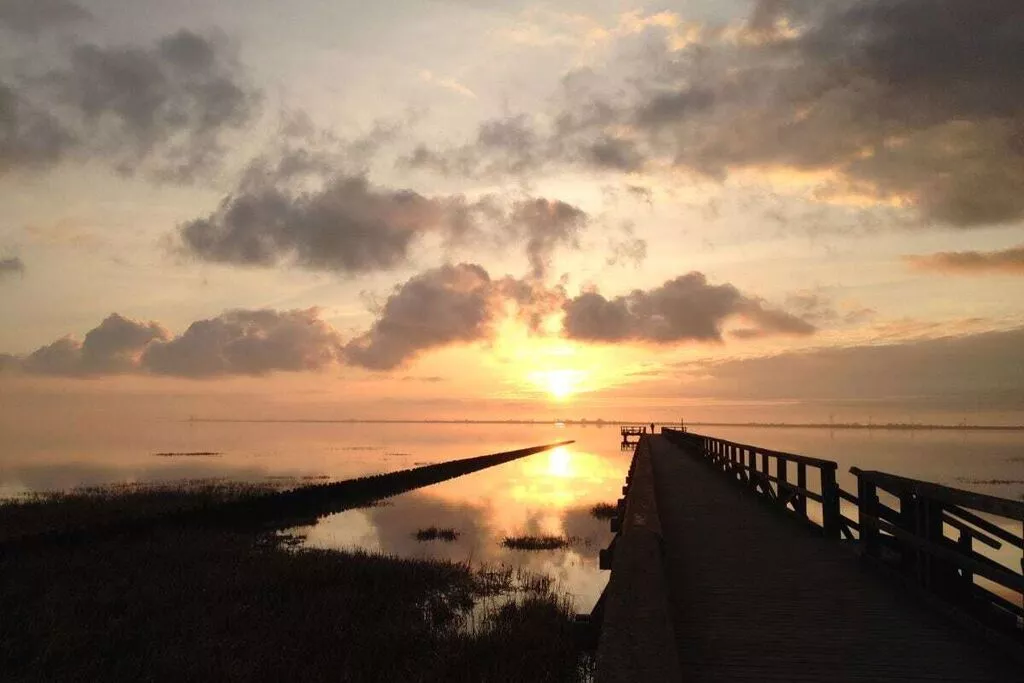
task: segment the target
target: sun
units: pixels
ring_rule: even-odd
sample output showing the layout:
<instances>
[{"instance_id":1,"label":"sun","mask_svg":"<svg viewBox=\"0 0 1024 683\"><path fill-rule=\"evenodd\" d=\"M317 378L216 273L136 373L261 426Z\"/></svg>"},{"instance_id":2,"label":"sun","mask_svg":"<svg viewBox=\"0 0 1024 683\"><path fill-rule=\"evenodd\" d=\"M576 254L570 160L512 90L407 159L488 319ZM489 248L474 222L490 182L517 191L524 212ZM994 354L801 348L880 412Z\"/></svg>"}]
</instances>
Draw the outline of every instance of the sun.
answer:
<instances>
[{"instance_id":1,"label":"sun","mask_svg":"<svg viewBox=\"0 0 1024 683\"><path fill-rule=\"evenodd\" d=\"M561 369L551 369L532 372L529 377L530 381L541 389L545 391L555 400L564 401L578 393L586 377L587 373L581 370Z\"/></svg>"}]
</instances>

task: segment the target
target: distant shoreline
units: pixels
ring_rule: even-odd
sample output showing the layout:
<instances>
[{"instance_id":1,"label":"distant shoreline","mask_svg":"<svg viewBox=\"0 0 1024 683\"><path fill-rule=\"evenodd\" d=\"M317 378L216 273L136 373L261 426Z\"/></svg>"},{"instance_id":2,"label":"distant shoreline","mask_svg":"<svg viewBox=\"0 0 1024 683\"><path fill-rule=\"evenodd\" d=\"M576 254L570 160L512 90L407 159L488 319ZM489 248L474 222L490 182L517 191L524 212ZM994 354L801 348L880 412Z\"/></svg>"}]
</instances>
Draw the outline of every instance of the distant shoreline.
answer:
<instances>
[{"instance_id":1,"label":"distant shoreline","mask_svg":"<svg viewBox=\"0 0 1024 683\"><path fill-rule=\"evenodd\" d=\"M434 424L457 425L553 425L596 426L649 425L653 423L639 420L507 420L403 419L368 419L352 418L330 419L256 419L234 418L189 418L182 421L192 423L252 423L317 424ZM740 427L802 429L916 431L1024 431L1024 425L940 424L896 423L867 424L859 423L783 423L761 422L688 422L685 427ZM676 427L681 423L654 421L655 426Z\"/></svg>"}]
</instances>

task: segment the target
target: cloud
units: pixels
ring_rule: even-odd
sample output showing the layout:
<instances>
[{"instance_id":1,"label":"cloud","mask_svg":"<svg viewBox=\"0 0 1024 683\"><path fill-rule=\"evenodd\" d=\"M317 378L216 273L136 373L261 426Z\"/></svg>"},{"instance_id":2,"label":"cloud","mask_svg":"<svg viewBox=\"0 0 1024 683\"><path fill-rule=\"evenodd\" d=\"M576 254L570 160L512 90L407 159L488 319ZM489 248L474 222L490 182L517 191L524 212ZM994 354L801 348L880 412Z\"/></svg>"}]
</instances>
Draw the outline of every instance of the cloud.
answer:
<instances>
[{"instance_id":1,"label":"cloud","mask_svg":"<svg viewBox=\"0 0 1024 683\"><path fill-rule=\"evenodd\" d=\"M1016 77L1024 68L1024 33L1010 28L1024 24L1024 6L1016 0L990 0L982 11L961 0L839 0L822 4L800 0L761 0L746 23L702 27L680 43L672 43L673 22L654 24L644 30L664 33L663 41L648 41L636 72L621 79L610 67L606 74L576 72L566 77L560 109L547 117L506 117L482 123L475 141L450 149L417 149L405 163L449 174L535 174L554 164L629 172L667 165L720 181L736 171L793 170L823 178L811 198L828 201L850 197L914 209L923 219L964 227L1012 222L1024 216L1024 80Z\"/></svg>"},{"instance_id":2,"label":"cloud","mask_svg":"<svg viewBox=\"0 0 1024 683\"><path fill-rule=\"evenodd\" d=\"M15 275L23 275L25 271L25 266L23 261L18 257L9 257L7 258L0 259L0 281L1 281L8 276Z\"/></svg>"},{"instance_id":3,"label":"cloud","mask_svg":"<svg viewBox=\"0 0 1024 683\"><path fill-rule=\"evenodd\" d=\"M539 333L546 318L560 314L567 297L561 285L548 286L534 278L492 277L481 265L469 263L449 264L422 272L396 287L379 311L372 327L346 344L343 354L347 363L373 370L388 370L405 365L425 351L455 344L465 344L493 339L497 322L509 316L523 323L532 333Z\"/></svg>"},{"instance_id":4,"label":"cloud","mask_svg":"<svg viewBox=\"0 0 1024 683\"><path fill-rule=\"evenodd\" d=\"M357 273L393 268L407 262L411 246L415 240L430 232L456 236L474 226L471 208L461 199L430 199L410 190L392 190L373 186L363 177L344 176L330 181L319 191L293 192L275 185L244 188L224 200L212 215L182 225L179 230L181 243L188 253L205 261L267 267L287 263L312 270Z\"/></svg>"},{"instance_id":5,"label":"cloud","mask_svg":"<svg viewBox=\"0 0 1024 683\"><path fill-rule=\"evenodd\" d=\"M183 30L163 37L150 46L102 46L82 43L72 47L66 62L41 76L25 77L0 87L0 171L50 165L74 155L80 158L103 159L124 175L143 173L163 180L189 182L217 167L225 153L223 135L249 123L258 111L261 96L248 85L222 37Z\"/></svg>"},{"instance_id":6,"label":"cloud","mask_svg":"<svg viewBox=\"0 0 1024 683\"><path fill-rule=\"evenodd\" d=\"M913 255L905 257L905 261L915 269L967 275L996 273L998 274L1024 275L1024 245L1021 246L987 252L973 251L951 252L940 252L927 255Z\"/></svg>"},{"instance_id":7,"label":"cloud","mask_svg":"<svg viewBox=\"0 0 1024 683\"><path fill-rule=\"evenodd\" d=\"M454 78L437 77L434 73L428 70L421 70L420 75L421 79L428 83L431 83L467 98L473 99L477 99L477 95L469 88Z\"/></svg>"},{"instance_id":8,"label":"cloud","mask_svg":"<svg viewBox=\"0 0 1024 683\"><path fill-rule=\"evenodd\" d=\"M561 201L539 198L516 202L509 217L508 226L510 233L526 240L526 252L530 265L532 278L542 278L547 274L554 250L561 245L579 247L578 237L587 224L589 216L581 209Z\"/></svg>"},{"instance_id":9,"label":"cloud","mask_svg":"<svg viewBox=\"0 0 1024 683\"><path fill-rule=\"evenodd\" d=\"M342 343L340 334L320 318L317 309L284 311L264 310L232 310L213 318L195 322L181 335L173 337L159 323L135 321L115 313L87 333L83 342L66 336L23 357L0 354L0 371L66 377L90 377L132 373L197 378L237 375L262 375L277 371L290 372L322 370L338 361Z\"/></svg>"},{"instance_id":10,"label":"cloud","mask_svg":"<svg viewBox=\"0 0 1024 683\"><path fill-rule=\"evenodd\" d=\"M832 327L857 325L865 322L875 316L877 312L873 309L861 306L849 301L841 302L838 306L830 298L820 291L810 290L804 290L787 296L785 300L785 309L792 312L800 318L815 325Z\"/></svg>"},{"instance_id":11,"label":"cloud","mask_svg":"<svg viewBox=\"0 0 1024 683\"><path fill-rule=\"evenodd\" d=\"M402 167L431 170L446 176L490 176L510 174L517 175L538 171L551 155L543 148L548 144L536 130L532 121L527 115L519 114L485 121L480 125L474 142L453 149L432 150L424 145L417 145L411 153L399 159L398 165Z\"/></svg>"},{"instance_id":12,"label":"cloud","mask_svg":"<svg viewBox=\"0 0 1024 683\"><path fill-rule=\"evenodd\" d=\"M744 294L730 284L710 285L702 273L693 272L670 280L652 290L635 290L628 295L607 299L596 291L586 292L564 303L566 337L579 340L602 342L637 341L661 344L669 344L687 341L719 343L723 341L723 325L728 319L739 318L747 325L733 333L738 337L755 337L774 335L810 335L816 330L813 325L788 313L767 307L762 300Z\"/></svg>"},{"instance_id":13,"label":"cloud","mask_svg":"<svg viewBox=\"0 0 1024 683\"><path fill-rule=\"evenodd\" d=\"M428 236L436 237L447 247L469 243L507 245L522 242L534 277L545 277L555 250L562 246L579 247L578 236L590 223L586 212L562 201L542 198L487 195L473 201L460 194L427 197L409 189L395 189L374 185L361 172L335 172L345 161L304 142L251 162L236 190L210 215L179 225L175 242L183 252L204 261L256 267L293 266L310 270L355 274L391 269L408 264L415 246Z\"/></svg>"},{"instance_id":14,"label":"cloud","mask_svg":"<svg viewBox=\"0 0 1024 683\"><path fill-rule=\"evenodd\" d=\"M323 370L336 362L341 345L341 337L335 329L320 319L318 308L302 310L280 311L266 310L233 310L211 319L194 322L183 334L173 339L155 342L147 347L140 360L140 367L156 374L190 377L211 377L229 375L262 375L277 371L294 372Z\"/></svg>"},{"instance_id":15,"label":"cloud","mask_svg":"<svg viewBox=\"0 0 1024 683\"><path fill-rule=\"evenodd\" d=\"M166 338L167 334L156 322L144 323L128 319L115 313L107 317L100 325L88 332L82 343L67 336L35 351L21 362L21 369L31 374L66 376L83 376L132 372L137 370L140 355L150 342Z\"/></svg>"},{"instance_id":16,"label":"cloud","mask_svg":"<svg viewBox=\"0 0 1024 683\"><path fill-rule=\"evenodd\" d=\"M370 330L349 342L344 348L344 357L350 364L376 370L388 370L399 366L426 350L461 342L472 342L489 336L496 313L494 302L495 284L480 265L461 263L456 265L447 265L419 274L396 288L384 305Z\"/></svg>"},{"instance_id":17,"label":"cloud","mask_svg":"<svg viewBox=\"0 0 1024 683\"><path fill-rule=\"evenodd\" d=\"M21 97L16 90L0 81L0 174L14 169L44 167L57 162L76 144L75 138L54 116L34 106Z\"/></svg>"},{"instance_id":18,"label":"cloud","mask_svg":"<svg viewBox=\"0 0 1024 683\"><path fill-rule=\"evenodd\" d=\"M90 19L91 13L69 0L3 0L0 4L0 25L18 33L35 35L50 27L69 24Z\"/></svg>"},{"instance_id":19,"label":"cloud","mask_svg":"<svg viewBox=\"0 0 1024 683\"><path fill-rule=\"evenodd\" d=\"M702 377L709 395L729 395L750 400L770 399L835 400L893 400L902 404L927 402L977 410L983 403L992 408L1024 409L1024 327L1012 330L980 333L883 345L869 345L787 353L775 356L715 363L689 364L685 367Z\"/></svg>"},{"instance_id":20,"label":"cloud","mask_svg":"<svg viewBox=\"0 0 1024 683\"><path fill-rule=\"evenodd\" d=\"M610 255L606 258L606 264L610 266L623 265L631 265L636 268L640 267L646 259L648 254L648 244L646 240L636 237L633 231L634 229L632 223L625 223L622 229L623 235L621 239L613 239L609 240Z\"/></svg>"}]
</instances>

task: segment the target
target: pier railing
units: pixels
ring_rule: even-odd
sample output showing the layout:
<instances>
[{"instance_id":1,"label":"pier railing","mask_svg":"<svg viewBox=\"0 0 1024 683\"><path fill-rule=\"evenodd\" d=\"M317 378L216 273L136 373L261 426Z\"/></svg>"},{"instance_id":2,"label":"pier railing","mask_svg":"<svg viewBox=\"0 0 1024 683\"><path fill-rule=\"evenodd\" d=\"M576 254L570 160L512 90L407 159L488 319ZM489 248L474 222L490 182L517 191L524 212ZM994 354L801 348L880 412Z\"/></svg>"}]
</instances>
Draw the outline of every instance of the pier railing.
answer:
<instances>
[{"instance_id":1,"label":"pier railing","mask_svg":"<svg viewBox=\"0 0 1024 683\"><path fill-rule=\"evenodd\" d=\"M850 470L858 479L858 504L860 523L860 545L864 554L893 567L912 582L948 601L982 612L989 621L1019 631L1024 622L1024 557L1011 549L1024 550L1024 503L874 471L863 471L855 467ZM1014 559L1019 567L1008 566Z\"/></svg>"},{"instance_id":2,"label":"pier railing","mask_svg":"<svg viewBox=\"0 0 1024 683\"><path fill-rule=\"evenodd\" d=\"M851 470L858 482L856 495L841 489L836 482L837 463L665 428L661 433L676 445L698 455L733 480L807 522L821 527L824 536L856 542L859 553L897 571L913 584L1001 630L1024 638L1024 548L1024 503L875 471ZM808 513L808 500L820 505L820 522ZM843 500L847 509L857 520L843 515Z\"/></svg>"},{"instance_id":3,"label":"pier railing","mask_svg":"<svg viewBox=\"0 0 1024 683\"><path fill-rule=\"evenodd\" d=\"M841 514L840 498L845 497L836 482L837 462L787 453L666 428L661 433L675 444L697 452L725 474L773 503L813 524L819 523L808 511L808 500L820 506L820 525L825 535L834 538L846 537L851 539L858 524Z\"/></svg>"}]
</instances>

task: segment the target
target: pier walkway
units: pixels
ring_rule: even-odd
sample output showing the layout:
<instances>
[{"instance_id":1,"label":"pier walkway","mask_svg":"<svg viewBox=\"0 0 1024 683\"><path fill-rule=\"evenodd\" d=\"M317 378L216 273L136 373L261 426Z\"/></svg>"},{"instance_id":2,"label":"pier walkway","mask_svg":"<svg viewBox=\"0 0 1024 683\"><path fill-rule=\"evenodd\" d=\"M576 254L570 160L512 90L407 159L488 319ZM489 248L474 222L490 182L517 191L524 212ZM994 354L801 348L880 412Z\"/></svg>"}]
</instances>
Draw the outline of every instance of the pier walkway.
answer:
<instances>
[{"instance_id":1,"label":"pier walkway","mask_svg":"<svg viewBox=\"0 0 1024 683\"><path fill-rule=\"evenodd\" d=\"M613 547L612 574L602 609L604 623L598 655L598 681L672 680L729 682L782 681L1024 681L1021 663L893 577L860 559L850 543L830 538L817 527L779 508L709 464L707 459L665 436L643 436L636 451L626 500L620 505L619 534ZM775 488L777 498L798 487L788 483L785 462ZM801 486L807 489L806 474L801 467ZM752 471L759 474L755 455ZM789 505L799 511L801 501Z\"/></svg>"}]
</instances>

